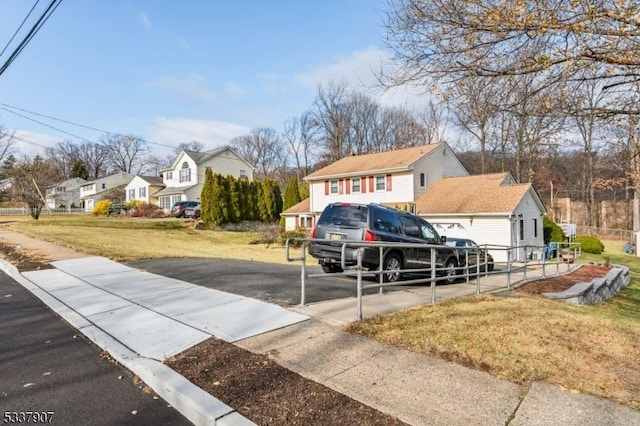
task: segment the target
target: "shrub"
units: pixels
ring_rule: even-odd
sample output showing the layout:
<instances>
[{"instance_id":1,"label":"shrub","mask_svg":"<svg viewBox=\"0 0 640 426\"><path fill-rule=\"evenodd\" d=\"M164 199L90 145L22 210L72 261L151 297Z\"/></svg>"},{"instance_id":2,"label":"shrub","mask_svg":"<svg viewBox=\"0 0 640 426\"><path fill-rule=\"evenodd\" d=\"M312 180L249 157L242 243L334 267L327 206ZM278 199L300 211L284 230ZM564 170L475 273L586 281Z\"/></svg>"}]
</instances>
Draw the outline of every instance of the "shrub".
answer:
<instances>
[{"instance_id":1,"label":"shrub","mask_svg":"<svg viewBox=\"0 0 640 426\"><path fill-rule=\"evenodd\" d=\"M141 200L133 199L134 200L129 200L126 204L126 209L130 211L139 207L145 203Z\"/></svg>"},{"instance_id":2,"label":"shrub","mask_svg":"<svg viewBox=\"0 0 640 426\"><path fill-rule=\"evenodd\" d=\"M604 245L598 238L590 236L579 236L573 241L576 243L580 243L582 247L582 251L587 253L596 254L601 254L604 250Z\"/></svg>"},{"instance_id":3,"label":"shrub","mask_svg":"<svg viewBox=\"0 0 640 426\"><path fill-rule=\"evenodd\" d=\"M154 218L165 217L166 213L156 205L143 202L138 202L135 207L129 210L132 217L139 217Z\"/></svg>"},{"instance_id":4,"label":"shrub","mask_svg":"<svg viewBox=\"0 0 640 426\"><path fill-rule=\"evenodd\" d=\"M296 228L296 229L288 231L283 232L280 236L280 241L279 239L280 244L284 246L288 238L308 238L308 230L304 228ZM289 244L293 247L300 247L301 243L297 241L293 241Z\"/></svg>"},{"instance_id":5,"label":"shrub","mask_svg":"<svg viewBox=\"0 0 640 426\"><path fill-rule=\"evenodd\" d=\"M92 212L92 214L96 216L98 215L107 216L113 203L109 200L102 200L97 203L96 204Z\"/></svg>"},{"instance_id":6,"label":"shrub","mask_svg":"<svg viewBox=\"0 0 640 426\"><path fill-rule=\"evenodd\" d=\"M550 242L563 242L565 238L564 232L561 227L556 224L555 222L545 215L543 218L543 227L544 243L547 244Z\"/></svg>"}]
</instances>

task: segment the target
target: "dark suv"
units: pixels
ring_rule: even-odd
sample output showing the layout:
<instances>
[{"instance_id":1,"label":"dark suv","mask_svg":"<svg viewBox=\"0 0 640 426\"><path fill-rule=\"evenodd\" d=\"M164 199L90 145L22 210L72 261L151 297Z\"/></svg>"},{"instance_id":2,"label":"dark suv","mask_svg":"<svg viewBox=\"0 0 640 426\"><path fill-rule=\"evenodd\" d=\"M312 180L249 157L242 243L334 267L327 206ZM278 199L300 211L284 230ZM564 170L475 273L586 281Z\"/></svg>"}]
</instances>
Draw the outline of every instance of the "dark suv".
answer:
<instances>
[{"instance_id":1,"label":"dark suv","mask_svg":"<svg viewBox=\"0 0 640 426\"><path fill-rule=\"evenodd\" d=\"M184 217L185 215L185 209L188 207L197 207L201 204L197 201L181 201L174 203L174 204L171 209L171 215L177 218Z\"/></svg>"},{"instance_id":2,"label":"dark suv","mask_svg":"<svg viewBox=\"0 0 640 426\"><path fill-rule=\"evenodd\" d=\"M309 254L317 259L324 272L341 272L341 250L343 241L375 241L417 243L441 246L436 249L436 268L443 268L437 274L446 276L447 283L454 283L459 263L457 251L453 248L445 245L446 237L441 238L432 226L426 221L407 212L376 204L332 203L324 209L312 233L312 240L309 246ZM404 269L430 268L431 248L399 247L390 247L383 251L383 269L389 271L398 271ZM379 268L380 258L379 247L364 248L362 258L363 266L371 270ZM345 266L354 266L357 262L357 248L347 248L345 254ZM400 280L401 272L388 272L383 275L386 282L394 282Z\"/></svg>"}]
</instances>

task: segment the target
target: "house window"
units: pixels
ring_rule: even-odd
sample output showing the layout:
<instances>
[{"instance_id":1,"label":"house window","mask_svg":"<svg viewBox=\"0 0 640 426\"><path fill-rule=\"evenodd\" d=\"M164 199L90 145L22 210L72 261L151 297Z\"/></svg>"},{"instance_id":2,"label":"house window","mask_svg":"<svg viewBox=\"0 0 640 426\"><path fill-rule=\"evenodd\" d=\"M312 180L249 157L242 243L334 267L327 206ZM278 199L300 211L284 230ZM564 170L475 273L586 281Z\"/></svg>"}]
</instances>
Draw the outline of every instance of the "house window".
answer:
<instances>
[{"instance_id":1,"label":"house window","mask_svg":"<svg viewBox=\"0 0 640 426\"><path fill-rule=\"evenodd\" d=\"M299 227L302 228L311 228L312 226L312 218L309 216L300 216L299 219Z\"/></svg>"},{"instance_id":2,"label":"house window","mask_svg":"<svg viewBox=\"0 0 640 426\"><path fill-rule=\"evenodd\" d=\"M191 180L191 169L189 168L189 164L186 162L184 162L181 167L180 172L179 182L190 182Z\"/></svg>"},{"instance_id":3,"label":"house window","mask_svg":"<svg viewBox=\"0 0 640 426\"><path fill-rule=\"evenodd\" d=\"M330 183L330 194L338 194L339 190L338 189L338 180L331 180Z\"/></svg>"},{"instance_id":4,"label":"house window","mask_svg":"<svg viewBox=\"0 0 640 426\"><path fill-rule=\"evenodd\" d=\"M351 181L351 192L354 193L360 193L361 191L361 178L353 178Z\"/></svg>"},{"instance_id":5,"label":"house window","mask_svg":"<svg viewBox=\"0 0 640 426\"><path fill-rule=\"evenodd\" d=\"M386 176L382 175L380 176L376 176L376 180L375 183L376 187L376 191L386 191Z\"/></svg>"},{"instance_id":6,"label":"house window","mask_svg":"<svg viewBox=\"0 0 640 426\"><path fill-rule=\"evenodd\" d=\"M166 173L166 180L172 180L172 171L170 171Z\"/></svg>"},{"instance_id":7,"label":"house window","mask_svg":"<svg viewBox=\"0 0 640 426\"><path fill-rule=\"evenodd\" d=\"M134 199L135 197L135 189L129 189L129 199Z\"/></svg>"},{"instance_id":8,"label":"house window","mask_svg":"<svg viewBox=\"0 0 640 426\"><path fill-rule=\"evenodd\" d=\"M56 190L58 192L65 192L65 187L57 187Z\"/></svg>"},{"instance_id":9,"label":"house window","mask_svg":"<svg viewBox=\"0 0 640 426\"><path fill-rule=\"evenodd\" d=\"M102 183L101 187L102 189L106 189L106 183Z\"/></svg>"},{"instance_id":10,"label":"house window","mask_svg":"<svg viewBox=\"0 0 640 426\"><path fill-rule=\"evenodd\" d=\"M145 198L146 196L146 187L140 187L138 193L139 191L139 198Z\"/></svg>"},{"instance_id":11,"label":"house window","mask_svg":"<svg viewBox=\"0 0 640 426\"><path fill-rule=\"evenodd\" d=\"M537 218L534 218L533 221L533 229L534 237L537 238L538 236L538 222Z\"/></svg>"},{"instance_id":12,"label":"house window","mask_svg":"<svg viewBox=\"0 0 640 426\"><path fill-rule=\"evenodd\" d=\"M420 173L419 177L420 181L420 188L425 188L426 186L426 177L425 173Z\"/></svg>"},{"instance_id":13,"label":"house window","mask_svg":"<svg viewBox=\"0 0 640 426\"><path fill-rule=\"evenodd\" d=\"M246 170L242 170L242 168L239 172L239 176L241 177L245 177L246 175Z\"/></svg>"},{"instance_id":14,"label":"house window","mask_svg":"<svg viewBox=\"0 0 640 426\"><path fill-rule=\"evenodd\" d=\"M520 241L524 240L524 219L521 218L519 221L519 236Z\"/></svg>"}]
</instances>

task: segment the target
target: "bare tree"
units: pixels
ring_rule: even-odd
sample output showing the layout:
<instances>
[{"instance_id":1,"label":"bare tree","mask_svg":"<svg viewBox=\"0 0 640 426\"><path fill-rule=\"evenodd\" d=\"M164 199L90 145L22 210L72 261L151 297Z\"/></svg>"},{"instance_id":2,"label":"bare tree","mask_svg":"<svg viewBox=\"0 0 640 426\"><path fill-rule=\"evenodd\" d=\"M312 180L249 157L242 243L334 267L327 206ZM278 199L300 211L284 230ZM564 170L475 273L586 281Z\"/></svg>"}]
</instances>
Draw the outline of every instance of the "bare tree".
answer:
<instances>
[{"instance_id":1,"label":"bare tree","mask_svg":"<svg viewBox=\"0 0 640 426\"><path fill-rule=\"evenodd\" d=\"M101 139L102 145L109 151L109 166L112 171L120 171L132 174L139 174L144 167L143 160L148 151L146 142L142 139L136 136L128 135L106 134Z\"/></svg>"},{"instance_id":2,"label":"bare tree","mask_svg":"<svg viewBox=\"0 0 640 426\"><path fill-rule=\"evenodd\" d=\"M316 148L318 141L317 129L314 125L312 113L307 112L284 123L283 140L288 146L292 158L295 163L296 170L304 177L309 173L311 165L317 158L317 152Z\"/></svg>"},{"instance_id":3,"label":"bare tree","mask_svg":"<svg viewBox=\"0 0 640 426\"><path fill-rule=\"evenodd\" d=\"M14 136L15 132L11 132L7 131L4 127L0 126L0 162L4 161L9 156L16 153Z\"/></svg>"},{"instance_id":4,"label":"bare tree","mask_svg":"<svg viewBox=\"0 0 640 426\"><path fill-rule=\"evenodd\" d=\"M183 142L178 145L174 150L174 152L176 155L181 153L183 151L187 151L202 152L205 148L204 144L196 140L193 140L189 142Z\"/></svg>"},{"instance_id":5,"label":"bare tree","mask_svg":"<svg viewBox=\"0 0 640 426\"><path fill-rule=\"evenodd\" d=\"M606 2L555 0L389 0L386 25L386 40L397 66L381 78L382 82L389 85L409 83L428 88L434 79L452 81L464 76L512 76L530 74L545 76L549 85L560 79L565 80L588 68L589 78L602 79L603 89L635 83L640 75L640 28L636 1Z\"/></svg>"},{"instance_id":6,"label":"bare tree","mask_svg":"<svg viewBox=\"0 0 640 426\"><path fill-rule=\"evenodd\" d=\"M319 133L319 139L324 149L324 156L323 160L327 162L332 162L344 157L350 153L352 148L349 140L351 112L350 110L349 93L345 84L339 84L331 83L327 87L319 86L318 90L314 103L313 112L315 125Z\"/></svg>"},{"instance_id":7,"label":"bare tree","mask_svg":"<svg viewBox=\"0 0 640 426\"><path fill-rule=\"evenodd\" d=\"M96 143L86 142L79 145L78 149L80 157L87 167L88 177L90 179L97 179L103 177L107 174L110 160L110 152L106 146Z\"/></svg>"},{"instance_id":8,"label":"bare tree","mask_svg":"<svg viewBox=\"0 0 640 426\"><path fill-rule=\"evenodd\" d=\"M52 183L62 179L53 163L44 159L39 156L32 158L25 157L18 161L13 167L11 173L13 180L12 188L14 200L27 204L31 217L37 221L45 204L44 198L44 189Z\"/></svg>"},{"instance_id":9,"label":"bare tree","mask_svg":"<svg viewBox=\"0 0 640 426\"><path fill-rule=\"evenodd\" d=\"M270 128L257 128L252 130L250 134L233 138L229 144L245 159L257 169L257 177L263 179L267 177L272 177L277 170L286 165L287 157L287 151L281 139L275 130Z\"/></svg>"},{"instance_id":10,"label":"bare tree","mask_svg":"<svg viewBox=\"0 0 640 426\"><path fill-rule=\"evenodd\" d=\"M58 143L54 146L45 149L45 156L51 163L55 165L61 176L66 179L70 177L74 163L81 158L79 147L77 144L69 140L65 140L65 141Z\"/></svg>"}]
</instances>

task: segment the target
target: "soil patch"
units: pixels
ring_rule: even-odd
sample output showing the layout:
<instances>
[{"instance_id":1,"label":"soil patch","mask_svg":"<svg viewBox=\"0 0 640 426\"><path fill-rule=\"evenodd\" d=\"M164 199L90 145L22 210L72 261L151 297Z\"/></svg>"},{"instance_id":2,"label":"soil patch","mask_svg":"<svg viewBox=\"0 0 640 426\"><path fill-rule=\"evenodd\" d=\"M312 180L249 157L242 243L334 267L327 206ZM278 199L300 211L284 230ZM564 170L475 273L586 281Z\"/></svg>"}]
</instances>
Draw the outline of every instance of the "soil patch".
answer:
<instances>
[{"instance_id":1,"label":"soil patch","mask_svg":"<svg viewBox=\"0 0 640 426\"><path fill-rule=\"evenodd\" d=\"M575 271L568 274L543 279L531 282L517 288L515 291L525 293L534 294L538 294L563 291L578 283L585 282L590 282L594 278L598 278L603 277L611 270L610 266L588 264L581 267Z\"/></svg>"},{"instance_id":2,"label":"soil patch","mask_svg":"<svg viewBox=\"0 0 640 426\"><path fill-rule=\"evenodd\" d=\"M50 269L54 267L49 264L49 261L27 250L23 249L19 246L7 244L3 242L0 242L0 257L17 267L20 272L44 269Z\"/></svg>"},{"instance_id":3,"label":"soil patch","mask_svg":"<svg viewBox=\"0 0 640 426\"><path fill-rule=\"evenodd\" d=\"M305 378L279 365L265 355L256 354L216 338L212 338L166 361L170 367L221 401L234 408L242 415L261 425L405 425L401 421L316 382Z\"/></svg>"}]
</instances>

